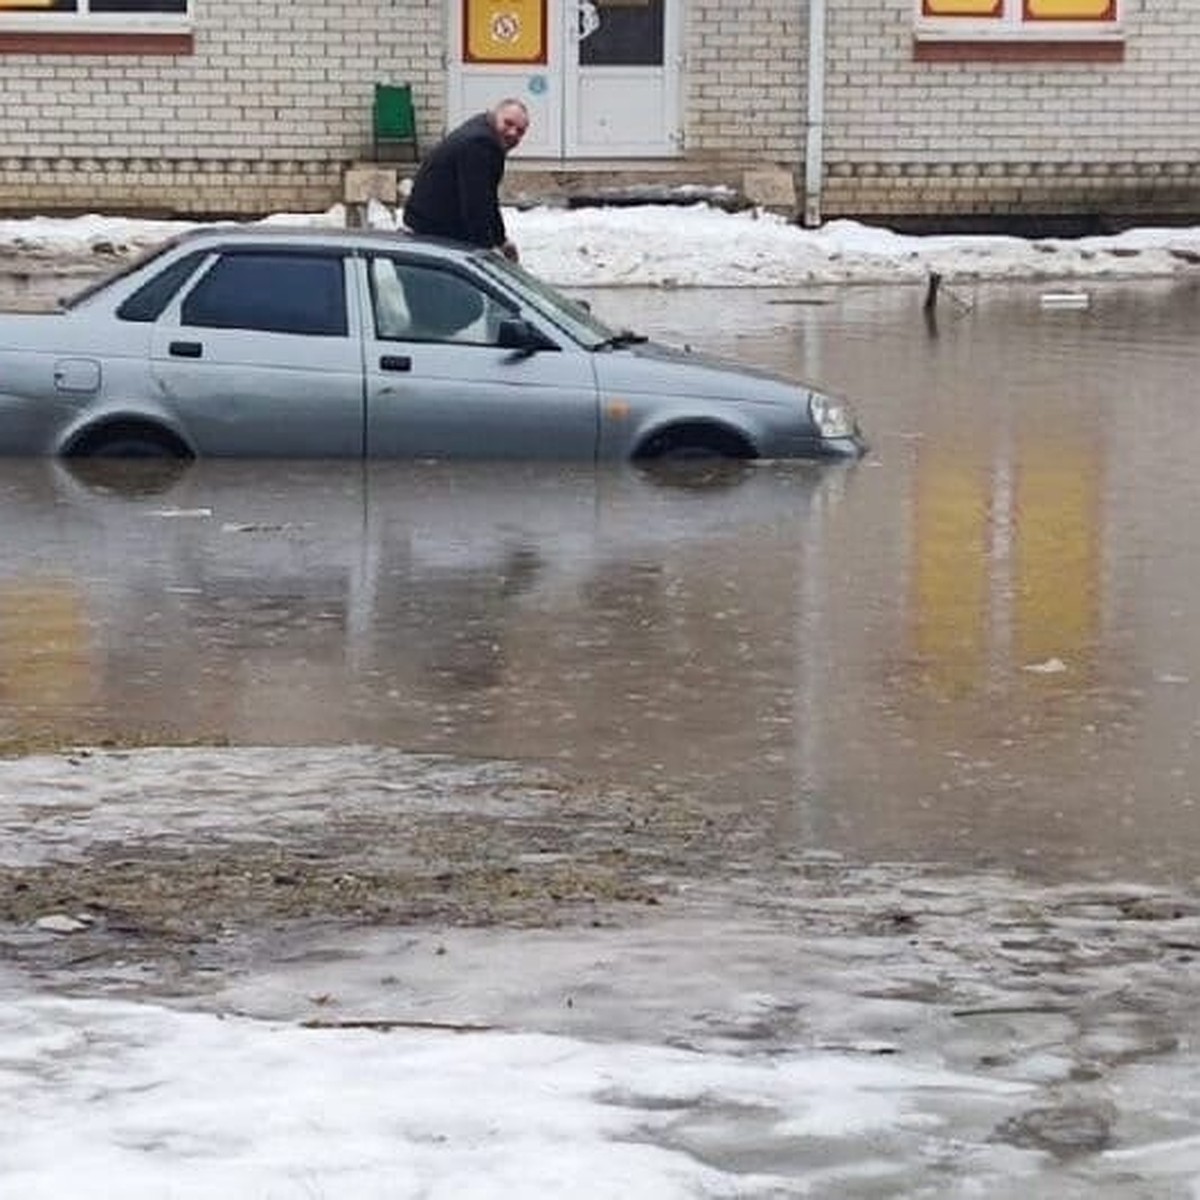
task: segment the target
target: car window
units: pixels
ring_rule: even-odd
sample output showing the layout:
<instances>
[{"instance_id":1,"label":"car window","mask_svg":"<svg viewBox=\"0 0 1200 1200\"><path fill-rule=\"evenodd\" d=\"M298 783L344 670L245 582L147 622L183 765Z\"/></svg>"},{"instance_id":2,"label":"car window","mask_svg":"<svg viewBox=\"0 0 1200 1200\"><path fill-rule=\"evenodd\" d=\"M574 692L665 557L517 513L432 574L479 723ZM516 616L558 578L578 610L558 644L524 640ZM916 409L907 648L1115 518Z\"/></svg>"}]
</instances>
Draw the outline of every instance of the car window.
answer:
<instances>
[{"instance_id":1,"label":"car window","mask_svg":"<svg viewBox=\"0 0 1200 1200\"><path fill-rule=\"evenodd\" d=\"M409 262L386 255L378 255L371 258L370 273L376 336L382 339L446 342L461 344L495 345L500 320L515 315L514 309L463 275L434 265Z\"/></svg>"},{"instance_id":2,"label":"car window","mask_svg":"<svg viewBox=\"0 0 1200 1200\"><path fill-rule=\"evenodd\" d=\"M180 312L183 325L326 336L346 336L348 331L343 262L339 256L291 252L252 251L225 254L214 263L185 298Z\"/></svg>"},{"instance_id":3,"label":"car window","mask_svg":"<svg viewBox=\"0 0 1200 1200\"><path fill-rule=\"evenodd\" d=\"M198 250L184 256L167 266L133 292L117 309L117 316L124 320L142 322L154 322L182 285L194 272L210 252Z\"/></svg>"}]
</instances>

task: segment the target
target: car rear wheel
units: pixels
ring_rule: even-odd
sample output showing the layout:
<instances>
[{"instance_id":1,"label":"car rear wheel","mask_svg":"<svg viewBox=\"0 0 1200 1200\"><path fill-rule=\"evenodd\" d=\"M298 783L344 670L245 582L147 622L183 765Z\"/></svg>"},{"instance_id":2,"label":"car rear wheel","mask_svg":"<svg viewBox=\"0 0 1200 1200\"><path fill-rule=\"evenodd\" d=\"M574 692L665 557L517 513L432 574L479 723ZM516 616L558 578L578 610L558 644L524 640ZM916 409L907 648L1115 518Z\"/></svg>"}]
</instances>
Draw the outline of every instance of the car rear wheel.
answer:
<instances>
[{"instance_id":1,"label":"car rear wheel","mask_svg":"<svg viewBox=\"0 0 1200 1200\"><path fill-rule=\"evenodd\" d=\"M70 456L106 459L185 459L191 457L186 448L168 434L148 428L127 428L98 431L86 438L70 450Z\"/></svg>"}]
</instances>

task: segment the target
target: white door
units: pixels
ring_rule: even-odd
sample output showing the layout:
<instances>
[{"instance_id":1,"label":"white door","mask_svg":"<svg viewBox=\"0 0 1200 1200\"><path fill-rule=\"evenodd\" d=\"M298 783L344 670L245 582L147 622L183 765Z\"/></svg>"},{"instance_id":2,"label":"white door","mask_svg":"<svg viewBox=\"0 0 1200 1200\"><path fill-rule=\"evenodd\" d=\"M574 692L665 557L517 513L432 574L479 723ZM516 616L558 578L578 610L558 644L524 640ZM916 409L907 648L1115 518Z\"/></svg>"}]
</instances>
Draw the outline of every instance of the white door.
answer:
<instances>
[{"instance_id":1,"label":"white door","mask_svg":"<svg viewBox=\"0 0 1200 1200\"><path fill-rule=\"evenodd\" d=\"M678 124L678 25L675 0L577 0L575 18L568 26L565 71L563 138L564 154L569 157L662 157L680 152Z\"/></svg>"},{"instance_id":2,"label":"white door","mask_svg":"<svg viewBox=\"0 0 1200 1200\"><path fill-rule=\"evenodd\" d=\"M668 157L682 152L680 125L680 0L449 0L448 121L450 126L506 97L517 96L531 108L531 129L516 155L531 159Z\"/></svg>"}]
</instances>

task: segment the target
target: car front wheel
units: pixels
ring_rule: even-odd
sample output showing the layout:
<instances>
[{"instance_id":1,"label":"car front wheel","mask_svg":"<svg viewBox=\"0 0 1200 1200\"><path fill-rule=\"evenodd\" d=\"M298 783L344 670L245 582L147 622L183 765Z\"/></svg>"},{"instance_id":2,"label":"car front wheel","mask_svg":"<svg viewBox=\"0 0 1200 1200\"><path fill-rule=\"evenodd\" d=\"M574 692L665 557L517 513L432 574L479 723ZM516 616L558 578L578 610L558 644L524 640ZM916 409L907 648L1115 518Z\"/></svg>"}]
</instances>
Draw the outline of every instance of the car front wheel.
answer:
<instances>
[{"instance_id":1,"label":"car front wheel","mask_svg":"<svg viewBox=\"0 0 1200 1200\"><path fill-rule=\"evenodd\" d=\"M698 425L660 431L647 440L634 455L637 460L668 463L711 462L715 460L741 460L754 458L754 450L740 437L728 430Z\"/></svg>"}]
</instances>

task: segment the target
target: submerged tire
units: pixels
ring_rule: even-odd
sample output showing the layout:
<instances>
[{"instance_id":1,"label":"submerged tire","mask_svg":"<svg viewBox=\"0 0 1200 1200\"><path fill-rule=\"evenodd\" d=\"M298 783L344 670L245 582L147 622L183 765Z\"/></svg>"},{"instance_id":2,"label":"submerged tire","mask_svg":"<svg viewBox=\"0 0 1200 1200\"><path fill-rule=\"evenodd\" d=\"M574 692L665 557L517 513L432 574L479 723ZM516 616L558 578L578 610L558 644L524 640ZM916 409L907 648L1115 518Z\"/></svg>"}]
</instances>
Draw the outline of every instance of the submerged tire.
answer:
<instances>
[{"instance_id":1,"label":"submerged tire","mask_svg":"<svg viewBox=\"0 0 1200 1200\"><path fill-rule=\"evenodd\" d=\"M669 464L710 463L715 461L746 460L754 457L754 450L741 437L727 430L708 426L687 426L662 431L649 438L638 450L634 458L641 462L657 462Z\"/></svg>"},{"instance_id":2,"label":"submerged tire","mask_svg":"<svg viewBox=\"0 0 1200 1200\"><path fill-rule=\"evenodd\" d=\"M168 434L151 429L114 429L94 433L83 440L70 450L69 456L99 459L168 459L179 460L191 457L186 448Z\"/></svg>"}]
</instances>

